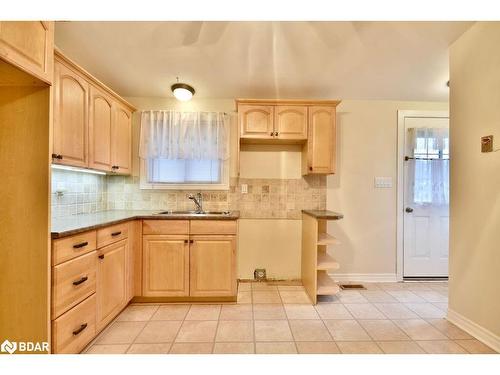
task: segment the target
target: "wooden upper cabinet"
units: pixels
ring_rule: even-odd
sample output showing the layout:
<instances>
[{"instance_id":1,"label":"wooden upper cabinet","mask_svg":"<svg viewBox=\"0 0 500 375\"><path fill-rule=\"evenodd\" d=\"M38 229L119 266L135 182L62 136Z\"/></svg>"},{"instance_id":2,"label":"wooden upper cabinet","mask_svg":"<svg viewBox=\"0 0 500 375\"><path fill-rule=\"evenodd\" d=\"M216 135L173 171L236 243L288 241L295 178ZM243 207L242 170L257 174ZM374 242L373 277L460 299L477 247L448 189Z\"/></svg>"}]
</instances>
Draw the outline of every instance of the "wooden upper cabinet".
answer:
<instances>
[{"instance_id":1,"label":"wooden upper cabinet","mask_svg":"<svg viewBox=\"0 0 500 375\"><path fill-rule=\"evenodd\" d=\"M303 174L311 173L324 174L330 174L335 173L336 132L335 119L335 107L318 106L309 107L308 136L307 146L305 151L307 160L306 170L303 170Z\"/></svg>"},{"instance_id":2,"label":"wooden upper cabinet","mask_svg":"<svg viewBox=\"0 0 500 375\"><path fill-rule=\"evenodd\" d=\"M113 119L111 137L111 146L112 168L114 172L121 174L131 174L131 137L132 113L125 107L115 102L113 108L114 115Z\"/></svg>"},{"instance_id":3,"label":"wooden upper cabinet","mask_svg":"<svg viewBox=\"0 0 500 375\"><path fill-rule=\"evenodd\" d=\"M191 237L193 242L190 247L190 296L195 297L226 296L235 296L237 280L236 271L236 236L212 235L205 236L201 235L195 235Z\"/></svg>"},{"instance_id":4,"label":"wooden upper cabinet","mask_svg":"<svg viewBox=\"0 0 500 375\"><path fill-rule=\"evenodd\" d=\"M275 133L278 139L303 140L307 139L307 106L276 106L274 110L275 114L274 127Z\"/></svg>"},{"instance_id":5,"label":"wooden upper cabinet","mask_svg":"<svg viewBox=\"0 0 500 375\"><path fill-rule=\"evenodd\" d=\"M54 54L53 56L54 44L54 21L2 21L0 24L0 57L13 65L50 84L52 83Z\"/></svg>"},{"instance_id":6,"label":"wooden upper cabinet","mask_svg":"<svg viewBox=\"0 0 500 375\"><path fill-rule=\"evenodd\" d=\"M126 273L128 249L128 239L123 240L107 246L101 249L97 250L98 259L97 260L97 281L96 285L97 307L97 329L99 330L107 324L127 303L127 282Z\"/></svg>"},{"instance_id":7,"label":"wooden upper cabinet","mask_svg":"<svg viewBox=\"0 0 500 375\"><path fill-rule=\"evenodd\" d=\"M91 85L90 90L89 123L89 167L95 169L106 171L111 171L112 161L111 148L113 113L113 101L110 96L106 94L103 90Z\"/></svg>"},{"instance_id":8,"label":"wooden upper cabinet","mask_svg":"<svg viewBox=\"0 0 500 375\"><path fill-rule=\"evenodd\" d=\"M143 296L156 297L189 296L189 241L187 235L147 235L143 237Z\"/></svg>"},{"instance_id":9,"label":"wooden upper cabinet","mask_svg":"<svg viewBox=\"0 0 500 375\"><path fill-rule=\"evenodd\" d=\"M54 92L53 141L53 163L70 165L80 167L86 167L88 164L87 154L88 136L88 98L89 86L86 80L74 70L59 62L55 62Z\"/></svg>"},{"instance_id":10,"label":"wooden upper cabinet","mask_svg":"<svg viewBox=\"0 0 500 375\"><path fill-rule=\"evenodd\" d=\"M238 113L240 128L240 138L255 139L273 139L274 127L274 106L245 105L238 105Z\"/></svg>"}]
</instances>

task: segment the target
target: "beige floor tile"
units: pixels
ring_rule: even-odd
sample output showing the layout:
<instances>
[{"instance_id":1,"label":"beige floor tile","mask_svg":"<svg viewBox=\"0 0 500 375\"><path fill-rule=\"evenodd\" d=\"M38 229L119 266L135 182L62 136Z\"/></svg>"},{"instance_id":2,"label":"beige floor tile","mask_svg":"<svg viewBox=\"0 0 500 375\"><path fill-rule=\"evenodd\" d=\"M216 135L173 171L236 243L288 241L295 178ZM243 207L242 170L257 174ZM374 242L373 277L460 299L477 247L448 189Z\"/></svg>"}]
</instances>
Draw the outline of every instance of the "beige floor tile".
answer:
<instances>
[{"instance_id":1,"label":"beige floor tile","mask_svg":"<svg viewBox=\"0 0 500 375\"><path fill-rule=\"evenodd\" d=\"M403 283L403 288L404 290L413 291L428 291L432 290L429 285L419 283L411 282L407 282Z\"/></svg>"},{"instance_id":2,"label":"beige floor tile","mask_svg":"<svg viewBox=\"0 0 500 375\"><path fill-rule=\"evenodd\" d=\"M345 307L344 305L340 304L319 304L315 306L318 313L322 319L353 319L353 317Z\"/></svg>"},{"instance_id":3,"label":"beige floor tile","mask_svg":"<svg viewBox=\"0 0 500 375\"><path fill-rule=\"evenodd\" d=\"M447 319L441 318L443 319L427 319L427 321L440 331L445 334L449 338L455 340L464 339L462 340L473 339L473 337L455 325L446 320Z\"/></svg>"},{"instance_id":4,"label":"beige floor tile","mask_svg":"<svg viewBox=\"0 0 500 375\"><path fill-rule=\"evenodd\" d=\"M409 309L402 303L374 303L374 306L384 314L387 318L392 319L407 319L418 318L418 315Z\"/></svg>"},{"instance_id":5,"label":"beige floor tile","mask_svg":"<svg viewBox=\"0 0 500 375\"><path fill-rule=\"evenodd\" d=\"M440 332L429 323L421 319L408 319L404 320L394 320L393 322L400 328L413 340L446 340L447 338Z\"/></svg>"},{"instance_id":6,"label":"beige floor tile","mask_svg":"<svg viewBox=\"0 0 500 375\"><path fill-rule=\"evenodd\" d=\"M252 287L251 283L244 283L240 282L239 284L238 282L238 292L243 291L251 291L251 287Z\"/></svg>"},{"instance_id":7,"label":"beige floor tile","mask_svg":"<svg viewBox=\"0 0 500 375\"><path fill-rule=\"evenodd\" d=\"M337 295L341 303L366 303L369 301L358 291L342 291L337 294Z\"/></svg>"},{"instance_id":8,"label":"beige floor tile","mask_svg":"<svg viewBox=\"0 0 500 375\"><path fill-rule=\"evenodd\" d=\"M213 354L251 354L255 353L255 346L253 342L249 343L250 342L238 343L226 343L216 342L214 346Z\"/></svg>"},{"instance_id":9,"label":"beige floor tile","mask_svg":"<svg viewBox=\"0 0 500 375\"><path fill-rule=\"evenodd\" d=\"M340 352L337 345L333 342L329 341L330 342L296 342L297 349L300 354L336 354Z\"/></svg>"},{"instance_id":10,"label":"beige floor tile","mask_svg":"<svg viewBox=\"0 0 500 375\"><path fill-rule=\"evenodd\" d=\"M431 341L417 341L417 344L423 348L427 353L432 354L464 354L468 352L465 349L453 341L449 340L433 340Z\"/></svg>"},{"instance_id":11,"label":"beige floor tile","mask_svg":"<svg viewBox=\"0 0 500 375\"><path fill-rule=\"evenodd\" d=\"M96 341L97 344L127 344L132 343L144 327L146 324L146 322L114 322L102 333Z\"/></svg>"},{"instance_id":12,"label":"beige floor tile","mask_svg":"<svg viewBox=\"0 0 500 375\"><path fill-rule=\"evenodd\" d=\"M151 320L155 321L156 320L184 320L185 317L190 308L190 305L161 305L158 309L154 315L152 316Z\"/></svg>"},{"instance_id":13,"label":"beige floor tile","mask_svg":"<svg viewBox=\"0 0 500 375\"><path fill-rule=\"evenodd\" d=\"M448 303L432 303L433 305L442 310L445 312L447 312L448 308Z\"/></svg>"},{"instance_id":14,"label":"beige floor tile","mask_svg":"<svg viewBox=\"0 0 500 375\"><path fill-rule=\"evenodd\" d=\"M366 332L359 323L355 320L325 320L324 322L327 328L335 341L364 341L371 340L370 336Z\"/></svg>"},{"instance_id":15,"label":"beige floor tile","mask_svg":"<svg viewBox=\"0 0 500 375\"><path fill-rule=\"evenodd\" d=\"M289 320L289 324L295 341L328 341L333 340L324 324L322 320Z\"/></svg>"},{"instance_id":16,"label":"beige floor tile","mask_svg":"<svg viewBox=\"0 0 500 375\"><path fill-rule=\"evenodd\" d=\"M279 320L287 318L282 304L254 304L253 308L254 320Z\"/></svg>"},{"instance_id":17,"label":"beige floor tile","mask_svg":"<svg viewBox=\"0 0 500 375\"><path fill-rule=\"evenodd\" d=\"M367 289L365 290L372 291L381 290L377 283L368 283L362 282L364 283L360 283Z\"/></svg>"},{"instance_id":18,"label":"beige floor tile","mask_svg":"<svg viewBox=\"0 0 500 375\"><path fill-rule=\"evenodd\" d=\"M313 306L309 304L285 304L284 307L288 319L321 319Z\"/></svg>"},{"instance_id":19,"label":"beige floor tile","mask_svg":"<svg viewBox=\"0 0 500 375\"><path fill-rule=\"evenodd\" d=\"M422 302L426 302L426 301L412 292L407 290L404 290L400 291L388 291L388 293L400 302L405 303Z\"/></svg>"},{"instance_id":20,"label":"beige floor tile","mask_svg":"<svg viewBox=\"0 0 500 375\"><path fill-rule=\"evenodd\" d=\"M226 321L220 320L218 326L215 340L218 342L253 342L254 338L253 329L254 331L253 321Z\"/></svg>"},{"instance_id":21,"label":"beige floor tile","mask_svg":"<svg viewBox=\"0 0 500 375\"><path fill-rule=\"evenodd\" d=\"M456 343L462 347L468 352L472 354L492 354L496 353L493 349L479 341L475 339L471 339L469 340L455 340Z\"/></svg>"},{"instance_id":22,"label":"beige floor tile","mask_svg":"<svg viewBox=\"0 0 500 375\"><path fill-rule=\"evenodd\" d=\"M375 354L382 353L381 349L377 345L376 343L372 342L354 341L356 342L337 342L338 347L343 354Z\"/></svg>"},{"instance_id":23,"label":"beige floor tile","mask_svg":"<svg viewBox=\"0 0 500 375\"><path fill-rule=\"evenodd\" d=\"M361 303L355 303L351 304L343 304L356 319L387 319L373 304Z\"/></svg>"},{"instance_id":24,"label":"beige floor tile","mask_svg":"<svg viewBox=\"0 0 500 375\"><path fill-rule=\"evenodd\" d=\"M170 354L211 354L213 349L213 343L174 343L170 350Z\"/></svg>"},{"instance_id":25,"label":"beige floor tile","mask_svg":"<svg viewBox=\"0 0 500 375\"><path fill-rule=\"evenodd\" d=\"M425 300L426 302L435 303L448 303L448 298L440 293L439 292L430 290L431 291L415 291L414 293Z\"/></svg>"},{"instance_id":26,"label":"beige floor tile","mask_svg":"<svg viewBox=\"0 0 500 375\"><path fill-rule=\"evenodd\" d=\"M172 344L170 343L157 343L153 344L132 344L128 350L126 354L167 354L169 351Z\"/></svg>"},{"instance_id":27,"label":"beige floor tile","mask_svg":"<svg viewBox=\"0 0 500 375\"><path fill-rule=\"evenodd\" d=\"M377 342L378 346L382 349L384 353L389 354L425 354L425 352L416 342L412 341L380 341L382 342Z\"/></svg>"},{"instance_id":28,"label":"beige floor tile","mask_svg":"<svg viewBox=\"0 0 500 375\"><path fill-rule=\"evenodd\" d=\"M297 350L294 342L256 342L256 353L259 354L296 354Z\"/></svg>"},{"instance_id":29,"label":"beige floor tile","mask_svg":"<svg viewBox=\"0 0 500 375\"><path fill-rule=\"evenodd\" d=\"M250 304L244 304L242 305L223 305L221 311L219 319L222 320L253 320L252 305Z\"/></svg>"},{"instance_id":30,"label":"beige floor tile","mask_svg":"<svg viewBox=\"0 0 500 375\"><path fill-rule=\"evenodd\" d=\"M360 294L364 297L370 302L372 303L377 302L398 302L395 298L386 292L381 290L367 290L365 291L360 291Z\"/></svg>"},{"instance_id":31,"label":"beige floor tile","mask_svg":"<svg viewBox=\"0 0 500 375\"><path fill-rule=\"evenodd\" d=\"M218 320L220 313L221 309L221 305L191 305L188 313L185 318L187 320Z\"/></svg>"},{"instance_id":32,"label":"beige floor tile","mask_svg":"<svg viewBox=\"0 0 500 375\"><path fill-rule=\"evenodd\" d=\"M116 321L147 321L151 318L158 308L158 305L130 305L117 317Z\"/></svg>"},{"instance_id":33,"label":"beige floor tile","mask_svg":"<svg viewBox=\"0 0 500 375\"><path fill-rule=\"evenodd\" d=\"M430 303L405 303L405 306L417 314L420 318L443 318L446 316L446 312L438 308Z\"/></svg>"},{"instance_id":34,"label":"beige floor tile","mask_svg":"<svg viewBox=\"0 0 500 375\"><path fill-rule=\"evenodd\" d=\"M135 343L162 343L173 342L181 325L182 321L149 321L142 331L135 340Z\"/></svg>"},{"instance_id":35,"label":"beige floor tile","mask_svg":"<svg viewBox=\"0 0 500 375\"><path fill-rule=\"evenodd\" d=\"M255 341L294 341L290 330L289 325L287 320L254 320L255 332Z\"/></svg>"},{"instance_id":36,"label":"beige floor tile","mask_svg":"<svg viewBox=\"0 0 500 375\"><path fill-rule=\"evenodd\" d=\"M253 302L254 304L267 303L281 303L281 300L280 295L277 290L275 291L253 291L252 294Z\"/></svg>"},{"instance_id":37,"label":"beige floor tile","mask_svg":"<svg viewBox=\"0 0 500 375\"><path fill-rule=\"evenodd\" d=\"M307 294L303 291L298 291L284 290L279 292L281 297L282 302L285 304L310 304L311 302Z\"/></svg>"},{"instance_id":38,"label":"beige floor tile","mask_svg":"<svg viewBox=\"0 0 500 375\"><path fill-rule=\"evenodd\" d=\"M105 344L103 345L93 345L88 349L85 352L85 354L125 354L129 346L129 344L115 344L117 345L109 344Z\"/></svg>"},{"instance_id":39,"label":"beige floor tile","mask_svg":"<svg viewBox=\"0 0 500 375\"><path fill-rule=\"evenodd\" d=\"M388 341L407 340L411 339L399 328L395 324L389 320L359 320L358 322L367 332L373 340Z\"/></svg>"},{"instance_id":40,"label":"beige floor tile","mask_svg":"<svg viewBox=\"0 0 500 375\"><path fill-rule=\"evenodd\" d=\"M252 291L277 291L278 289L279 288L275 285L270 284L263 282L254 282L256 283L251 283L251 287Z\"/></svg>"},{"instance_id":41,"label":"beige floor tile","mask_svg":"<svg viewBox=\"0 0 500 375\"><path fill-rule=\"evenodd\" d=\"M390 283L378 283L377 286L381 289L387 291L399 291L404 290L404 283L399 282L395 283L388 282Z\"/></svg>"},{"instance_id":42,"label":"beige floor tile","mask_svg":"<svg viewBox=\"0 0 500 375\"><path fill-rule=\"evenodd\" d=\"M240 304L251 304L252 302L252 292L250 291L239 291L237 295L237 303Z\"/></svg>"},{"instance_id":43,"label":"beige floor tile","mask_svg":"<svg viewBox=\"0 0 500 375\"><path fill-rule=\"evenodd\" d=\"M278 290L281 291L305 291L304 287L303 286L295 285L278 285Z\"/></svg>"},{"instance_id":44,"label":"beige floor tile","mask_svg":"<svg viewBox=\"0 0 500 375\"><path fill-rule=\"evenodd\" d=\"M218 322L216 321L184 321L180 329L175 342L210 342L214 341L215 336Z\"/></svg>"}]
</instances>

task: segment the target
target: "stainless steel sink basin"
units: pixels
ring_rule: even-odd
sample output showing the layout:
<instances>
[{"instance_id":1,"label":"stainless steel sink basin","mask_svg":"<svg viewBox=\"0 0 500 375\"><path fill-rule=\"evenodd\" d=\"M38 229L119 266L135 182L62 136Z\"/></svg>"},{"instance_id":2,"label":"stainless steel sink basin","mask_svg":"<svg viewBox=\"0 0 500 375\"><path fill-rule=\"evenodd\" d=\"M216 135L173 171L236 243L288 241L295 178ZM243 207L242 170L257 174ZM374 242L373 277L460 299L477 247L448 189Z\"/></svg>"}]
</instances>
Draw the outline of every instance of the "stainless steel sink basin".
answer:
<instances>
[{"instance_id":1,"label":"stainless steel sink basin","mask_svg":"<svg viewBox=\"0 0 500 375\"><path fill-rule=\"evenodd\" d=\"M204 211L200 212L194 211L163 211L156 214L157 215L173 215L171 216L179 215L186 216L184 215L201 216L227 216L231 214L231 212L229 211Z\"/></svg>"}]
</instances>

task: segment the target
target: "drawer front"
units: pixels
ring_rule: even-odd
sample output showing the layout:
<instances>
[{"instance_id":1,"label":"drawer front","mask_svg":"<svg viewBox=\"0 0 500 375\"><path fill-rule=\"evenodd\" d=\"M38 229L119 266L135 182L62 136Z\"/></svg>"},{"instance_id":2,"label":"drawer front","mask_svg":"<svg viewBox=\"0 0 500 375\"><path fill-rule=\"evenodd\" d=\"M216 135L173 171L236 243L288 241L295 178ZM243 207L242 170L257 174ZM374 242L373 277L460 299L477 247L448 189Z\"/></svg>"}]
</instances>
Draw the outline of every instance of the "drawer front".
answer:
<instances>
[{"instance_id":1,"label":"drawer front","mask_svg":"<svg viewBox=\"0 0 500 375\"><path fill-rule=\"evenodd\" d=\"M91 231L59 239L53 240L52 245L52 265L56 265L92 251L96 249L96 231Z\"/></svg>"},{"instance_id":2,"label":"drawer front","mask_svg":"<svg viewBox=\"0 0 500 375\"><path fill-rule=\"evenodd\" d=\"M189 232L189 220L143 220L143 234L172 234L187 235Z\"/></svg>"},{"instance_id":3,"label":"drawer front","mask_svg":"<svg viewBox=\"0 0 500 375\"><path fill-rule=\"evenodd\" d=\"M52 317L55 318L76 305L83 300L95 292L96 288L96 275L97 255L96 250L92 252L53 267L52 276Z\"/></svg>"},{"instance_id":4,"label":"drawer front","mask_svg":"<svg viewBox=\"0 0 500 375\"><path fill-rule=\"evenodd\" d=\"M94 294L58 318L52 322L52 349L54 353L78 354L94 337L96 332L95 326L96 314L96 298Z\"/></svg>"},{"instance_id":5,"label":"drawer front","mask_svg":"<svg viewBox=\"0 0 500 375\"><path fill-rule=\"evenodd\" d=\"M237 220L192 220L190 223L190 235L203 234L237 234Z\"/></svg>"},{"instance_id":6,"label":"drawer front","mask_svg":"<svg viewBox=\"0 0 500 375\"><path fill-rule=\"evenodd\" d=\"M128 231L129 223L122 223L104 228L97 231L97 247L100 248L119 241L128 237Z\"/></svg>"}]
</instances>

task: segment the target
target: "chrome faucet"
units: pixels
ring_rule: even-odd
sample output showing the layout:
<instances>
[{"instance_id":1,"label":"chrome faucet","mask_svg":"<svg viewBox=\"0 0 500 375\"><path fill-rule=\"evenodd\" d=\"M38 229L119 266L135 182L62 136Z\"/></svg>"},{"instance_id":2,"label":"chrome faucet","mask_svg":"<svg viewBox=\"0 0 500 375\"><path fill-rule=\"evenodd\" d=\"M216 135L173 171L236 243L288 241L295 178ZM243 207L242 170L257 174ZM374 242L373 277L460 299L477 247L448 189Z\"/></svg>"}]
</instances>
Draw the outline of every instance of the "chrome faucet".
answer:
<instances>
[{"instance_id":1,"label":"chrome faucet","mask_svg":"<svg viewBox=\"0 0 500 375\"><path fill-rule=\"evenodd\" d=\"M203 213L202 202L202 196L201 192L198 192L195 196L191 194L187 197L190 199L195 203L196 207L196 213Z\"/></svg>"}]
</instances>

